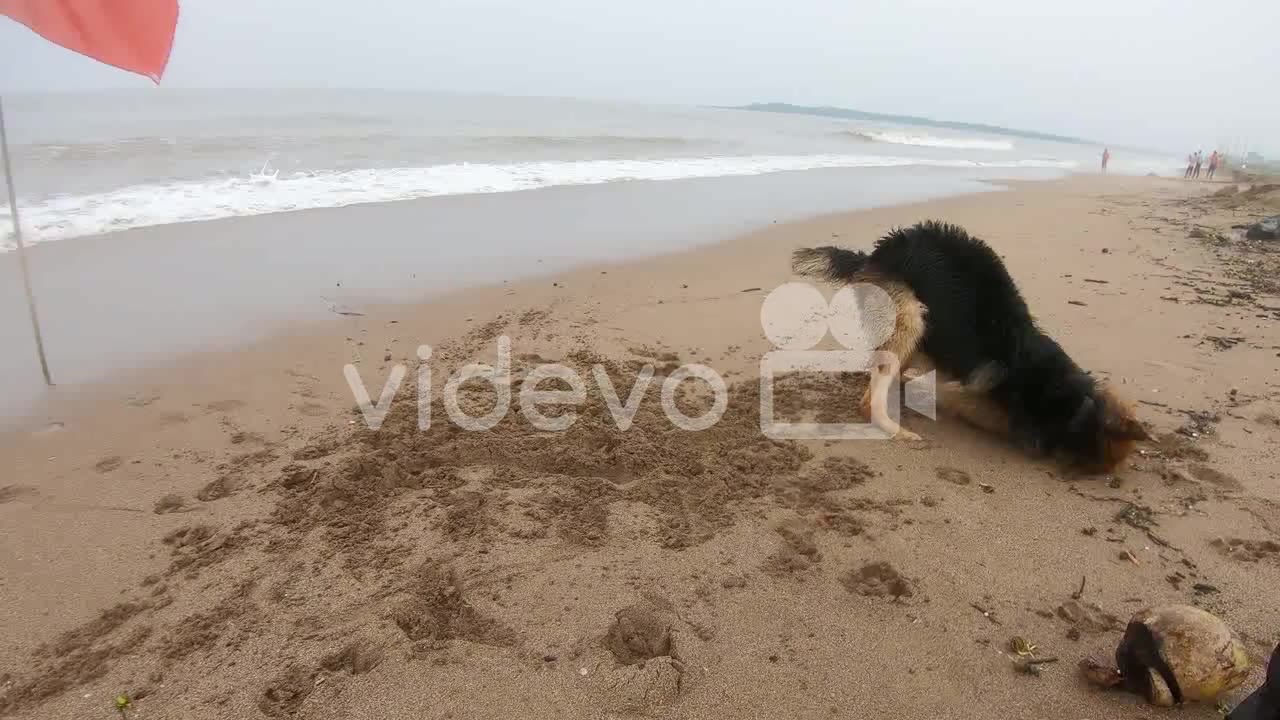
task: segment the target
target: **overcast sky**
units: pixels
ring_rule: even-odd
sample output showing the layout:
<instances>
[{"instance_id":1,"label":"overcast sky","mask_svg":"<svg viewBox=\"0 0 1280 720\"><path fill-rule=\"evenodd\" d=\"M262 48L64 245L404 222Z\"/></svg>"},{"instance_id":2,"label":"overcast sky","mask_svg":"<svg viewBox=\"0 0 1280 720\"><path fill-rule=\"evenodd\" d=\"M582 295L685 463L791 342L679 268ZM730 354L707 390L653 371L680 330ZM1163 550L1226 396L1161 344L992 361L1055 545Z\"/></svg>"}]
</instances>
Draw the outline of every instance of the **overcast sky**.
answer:
<instances>
[{"instance_id":1,"label":"overcast sky","mask_svg":"<svg viewBox=\"0 0 1280 720\"><path fill-rule=\"evenodd\" d=\"M1001 125L1181 151L1242 137L1280 157L1280 3L1276 0L980 0L970 3L947 0L718 0L185 0L166 87L372 87L559 96L698 104L735 104L758 101L822 104ZM147 86L147 82L104 67L47 44L16 24L0 17L0 91L65 90Z\"/></svg>"}]
</instances>

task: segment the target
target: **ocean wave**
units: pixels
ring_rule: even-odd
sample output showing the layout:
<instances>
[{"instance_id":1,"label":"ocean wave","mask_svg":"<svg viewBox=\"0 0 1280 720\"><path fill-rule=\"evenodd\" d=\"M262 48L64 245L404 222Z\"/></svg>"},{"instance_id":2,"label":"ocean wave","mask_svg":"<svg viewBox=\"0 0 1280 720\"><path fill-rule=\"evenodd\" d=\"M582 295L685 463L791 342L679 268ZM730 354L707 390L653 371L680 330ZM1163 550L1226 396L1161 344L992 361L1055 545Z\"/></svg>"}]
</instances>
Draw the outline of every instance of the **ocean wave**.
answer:
<instances>
[{"instance_id":1,"label":"ocean wave","mask_svg":"<svg viewBox=\"0 0 1280 720\"><path fill-rule=\"evenodd\" d=\"M699 139L670 136L596 135L543 135L509 136L496 135L494 136L463 136L455 139L476 144L521 145L549 147L598 145L603 146L638 147L672 147L683 146L701 142Z\"/></svg>"},{"instance_id":2,"label":"ocean wave","mask_svg":"<svg viewBox=\"0 0 1280 720\"><path fill-rule=\"evenodd\" d=\"M167 158L186 156L209 156L236 149L248 153L286 153L313 148L380 148L394 145L405 152L437 151L454 152L477 149L530 150L587 148L612 151L679 150L695 144L713 142L709 140L669 136L609 135L415 135L389 130L375 132L277 136L268 134L185 137L135 137L71 144L44 143L14 146L15 155L20 161L35 164L52 161L76 162L88 159L102 160L120 158L137 159L155 155Z\"/></svg>"},{"instance_id":3,"label":"ocean wave","mask_svg":"<svg viewBox=\"0 0 1280 720\"><path fill-rule=\"evenodd\" d=\"M896 131L848 130L838 133L865 141L925 147L979 150L1011 151L1015 147L1013 141L976 138L957 138L917 135Z\"/></svg>"},{"instance_id":4,"label":"ocean wave","mask_svg":"<svg viewBox=\"0 0 1280 720\"><path fill-rule=\"evenodd\" d=\"M865 155L828 154L791 156L738 156L636 160L551 161L503 164L452 164L416 167L282 174L257 173L251 176L130 186L93 195L61 195L21 206L21 216L32 243L148 226L442 196L513 192L565 185L590 185L640 180L653 181L756 175L828 168L865 168L914 166L956 168L1073 168L1075 163L1050 160L1021 160L992 162ZM8 218L0 218L0 237L6 238L3 249L12 249L12 226Z\"/></svg>"}]
</instances>

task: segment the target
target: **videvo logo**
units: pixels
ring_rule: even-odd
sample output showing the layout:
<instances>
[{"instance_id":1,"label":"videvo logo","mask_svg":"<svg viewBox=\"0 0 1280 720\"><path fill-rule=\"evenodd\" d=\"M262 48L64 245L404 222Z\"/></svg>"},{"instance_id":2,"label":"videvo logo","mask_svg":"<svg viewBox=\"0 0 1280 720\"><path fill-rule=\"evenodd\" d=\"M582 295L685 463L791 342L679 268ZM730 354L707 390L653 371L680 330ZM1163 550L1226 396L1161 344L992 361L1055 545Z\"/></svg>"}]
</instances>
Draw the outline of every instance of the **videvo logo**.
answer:
<instances>
[{"instance_id":1,"label":"videvo logo","mask_svg":"<svg viewBox=\"0 0 1280 720\"><path fill-rule=\"evenodd\" d=\"M899 396L905 390L905 406L935 420L936 390L934 372L900 384L901 361L891 351L877 350L889 340L896 322L896 307L887 292L872 284L856 284L839 289L829 303L813 285L789 282L772 291L761 306L760 319L765 336L778 348L764 354L760 366L760 427L765 436L777 439L885 440L901 433ZM856 423L784 422L776 419L774 409L775 377L801 372L868 375L868 388L888 398L885 405L871 403L868 421ZM512 343L508 335L496 338L496 364L472 363L453 371L442 388L441 401L451 423L472 433L491 429L504 419L512 407ZM663 379L660 395L661 410L675 427L694 433L716 425L729 407L728 385L718 372L703 363L684 364ZM520 411L532 426L543 432L564 432L576 422L577 414L571 410L548 415L539 406L580 405L587 401L587 384L579 370L559 363L544 363L528 368L519 384ZM639 368L624 403L605 366L597 363L589 369L619 432L628 430L656 372L649 363ZM379 430L409 369L395 363L376 403L371 399L356 365L344 365L344 374L368 430ZM432 348L424 344L417 350L418 428L430 429L433 397ZM699 415L688 415L676 404L677 390L685 381L702 381L711 392L711 404ZM483 415L469 415L460 397L463 385L473 381L490 385L494 392L494 406ZM841 350L816 350L829 331L841 346ZM540 389L539 385L554 379L563 389ZM857 414L860 408L850 407L849 415Z\"/></svg>"},{"instance_id":2,"label":"videvo logo","mask_svg":"<svg viewBox=\"0 0 1280 720\"><path fill-rule=\"evenodd\" d=\"M902 360L892 351L881 349L889 343L899 320L897 305L886 291L874 284L858 283L841 287L828 302L814 286L795 281L778 287L767 296L761 308L761 326L767 338L779 349L765 353L760 364L760 413L762 433L774 439L887 440L900 434L916 437L900 427L901 404L929 418L936 419L936 376L933 371L901 384ZM869 416L864 423L783 422L776 419L774 404L775 378L788 373L844 373L867 376L867 388L861 410ZM815 350L830 332L842 350Z\"/></svg>"}]
</instances>

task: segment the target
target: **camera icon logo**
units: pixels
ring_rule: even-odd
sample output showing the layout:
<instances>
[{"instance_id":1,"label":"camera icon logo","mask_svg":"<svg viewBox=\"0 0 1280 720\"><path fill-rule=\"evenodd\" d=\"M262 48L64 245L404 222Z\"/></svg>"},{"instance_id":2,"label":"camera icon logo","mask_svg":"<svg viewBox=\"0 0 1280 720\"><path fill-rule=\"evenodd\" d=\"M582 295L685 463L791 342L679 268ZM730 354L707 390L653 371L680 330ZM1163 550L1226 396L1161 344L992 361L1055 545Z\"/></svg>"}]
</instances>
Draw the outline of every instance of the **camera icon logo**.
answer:
<instances>
[{"instance_id":1,"label":"camera icon logo","mask_svg":"<svg viewBox=\"0 0 1280 720\"><path fill-rule=\"evenodd\" d=\"M901 368L900 358L891 352L879 350L890 339L896 323L897 307L887 291L871 283L855 283L840 288L828 302L816 287L803 282L789 282L774 289L765 299L760 312L762 331L778 349L763 354L760 369L760 420L762 433L773 439L890 440L898 424L901 404L931 419L936 419L936 375L932 372L906 382L904 403L898 402L903 388L898 379ZM886 420L851 423L785 422L774 417L774 377L798 372L867 374L869 383L875 374L890 382ZM829 331L843 350L815 350Z\"/></svg>"}]
</instances>

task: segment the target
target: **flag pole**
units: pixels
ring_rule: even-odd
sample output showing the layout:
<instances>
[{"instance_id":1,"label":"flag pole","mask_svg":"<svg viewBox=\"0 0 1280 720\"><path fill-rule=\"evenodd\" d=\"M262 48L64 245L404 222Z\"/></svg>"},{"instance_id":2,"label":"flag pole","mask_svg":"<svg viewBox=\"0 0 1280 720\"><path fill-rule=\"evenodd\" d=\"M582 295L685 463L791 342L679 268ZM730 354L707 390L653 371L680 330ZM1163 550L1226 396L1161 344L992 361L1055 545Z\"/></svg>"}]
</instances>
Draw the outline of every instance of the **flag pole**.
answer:
<instances>
[{"instance_id":1,"label":"flag pole","mask_svg":"<svg viewBox=\"0 0 1280 720\"><path fill-rule=\"evenodd\" d=\"M53 385L46 357L30 276L19 216L4 118L2 97L0 99L0 152L3 156L4 175L8 192L8 200L19 262L37 351L44 379L47 385Z\"/></svg>"}]
</instances>

